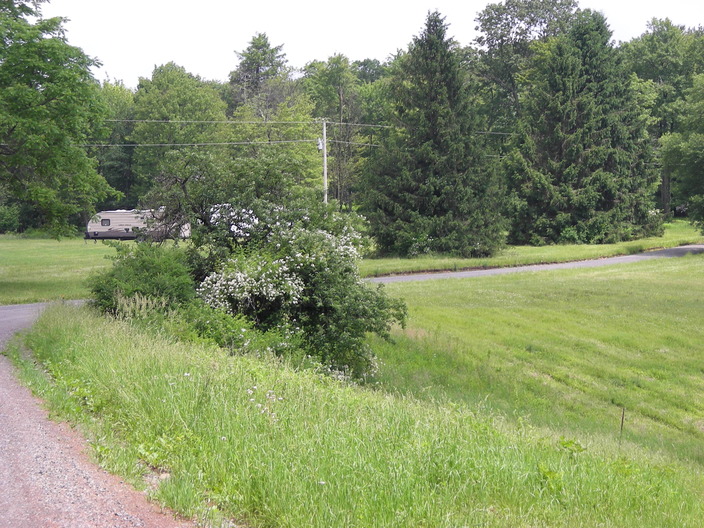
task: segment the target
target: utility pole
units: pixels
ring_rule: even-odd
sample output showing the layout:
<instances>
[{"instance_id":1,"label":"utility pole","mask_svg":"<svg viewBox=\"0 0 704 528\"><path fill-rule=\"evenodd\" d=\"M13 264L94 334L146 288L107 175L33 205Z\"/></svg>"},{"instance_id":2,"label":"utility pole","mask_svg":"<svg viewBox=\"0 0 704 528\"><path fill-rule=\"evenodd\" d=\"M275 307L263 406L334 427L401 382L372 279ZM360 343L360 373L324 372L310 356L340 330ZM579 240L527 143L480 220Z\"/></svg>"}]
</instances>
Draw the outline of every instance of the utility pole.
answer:
<instances>
[{"instance_id":1,"label":"utility pole","mask_svg":"<svg viewBox=\"0 0 704 528\"><path fill-rule=\"evenodd\" d=\"M323 160L323 191L324 195L323 200L326 205L328 202L328 179L327 156L327 124L326 120L323 120L323 136L322 140Z\"/></svg>"}]
</instances>

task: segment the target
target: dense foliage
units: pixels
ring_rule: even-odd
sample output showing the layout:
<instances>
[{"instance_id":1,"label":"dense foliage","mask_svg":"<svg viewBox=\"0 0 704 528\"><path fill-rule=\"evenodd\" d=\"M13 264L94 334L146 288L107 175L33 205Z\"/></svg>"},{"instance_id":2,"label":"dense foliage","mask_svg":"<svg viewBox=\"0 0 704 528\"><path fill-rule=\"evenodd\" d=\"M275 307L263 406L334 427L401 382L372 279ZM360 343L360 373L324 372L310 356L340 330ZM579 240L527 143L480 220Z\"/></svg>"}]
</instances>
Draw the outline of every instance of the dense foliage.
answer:
<instances>
[{"instance_id":1,"label":"dense foliage","mask_svg":"<svg viewBox=\"0 0 704 528\"><path fill-rule=\"evenodd\" d=\"M95 164L82 146L103 114L99 99L99 86L90 73L90 68L97 62L66 42L61 18L41 19L37 2L17 0L3 0L0 5L0 197L4 191L15 201L35 204L47 224L58 230L67 226L70 216L91 210L96 202L104 200L112 193L104 178L96 170Z\"/></svg>"},{"instance_id":2,"label":"dense foliage","mask_svg":"<svg viewBox=\"0 0 704 528\"><path fill-rule=\"evenodd\" d=\"M277 222L262 224L252 211L235 210L232 206L221 205L213 211L212 225L222 227L234 238L230 251L208 254L206 244L191 251L190 265L186 250L143 242L130 249L120 246L114 266L91 279L94 304L103 311L116 315L163 321L160 313L170 309L183 327L174 329L178 335L187 335L190 327L196 335L236 349L246 348L242 327L253 330L247 337L247 342L257 338L270 352L292 356L317 358L321 363L338 371L357 377L369 374L374 368L373 356L365 341L368 331L387 338L392 324L405 322L405 308L403 302L388 297L380 287L373 287L362 281L357 268L362 238L342 217L326 219L327 226L321 225L317 219L305 218L298 222L287 221L284 211ZM156 312L141 314L133 306L146 304ZM201 241L221 239L222 234L202 237ZM332 210L325 216L337 216Z\"/></svg>"},{"instance_id":3,"label":"dense foliage","mask_svg":"<svg viewBox=\"0 0 704 528\"><path fill-rule=\"evenodd\" d=\"M529 243L609 242L657 233L663 216L674 210L702 220L700 75L704 70L704 32L653 19L643 36L616 47L604 16L580 10L575 0L506 0L490 4L476 16L480 35L465 49L456 44L441 13L430 12L418 36L385 64L371 59L353 61L341 54L310 62L298 71L288 64L282 45L272 45L264 32L255 34L224 82L202 80L175 63L160 65L132 91L117 81L98 85L89 71L97 62L66 42L61 19L42 20L38 1L0 0L0 231L16 231L43 225L80 226L95 208L155 208L168 231L189 222L193 234L189 250L146 246L120 255L107 285L94 288L104 310L119 311L139 296L186 309L199 334L211 332L217 342L239 347L245 342L232 336L235 327L251 328L271 344L288 339L297 350L308 350L330 366L365 370L371 363L362 343L365 332L386 333L390 323L403 320L403 307L360 282L355 263L362 248L408 256L431 252L471 256L492 255L505 241ZM330 206L323 206L323 158L327 159ZM164 273L143 272L164 265Z\"/></svg>"},{"instance_id":4,"label":"dense foliage","mask_svg":"<svg viewBox=\"0 0 704 528\"><path fill-rule=\"evenodd\" d=\"M665 135L662 139L664 170L673 176L674 182L674 195L680 203L686 203L690 217L702 227L704 227L704 73L693 77L693 85L686 93L683 116L680 118L678 131Z\"/></svg>"},{"instance_id":5,"label":"dense foliage","mask_svg":"<svg viewBox=\"0 0 704 528\"><path fill-rule=\"evenodd\" d=\"M525 116L520 120L521 131L516 137L516 147L504 163L512 192L510 241L518 244L571 243L609 243L654 234L661 226L655 210L654 195L657 183L654 172L649 165L652 159L649 141L628 75L619 62L616 50L610 44L611 34L602 15L588 10L578 15L568 33L554 39L540 49L533 63L530 86L526 89Z\"/></svg>"},{"instance_id":6,"label":"dense foliage","mask_svg":"<svg viewBox=\"0 0 704 528\"><path fill-rule=\"evenodd\" d=\"M499 212L499 188L492 169L483 159L466 76L461 67L461 57L455 44L447 35L447 26L438 12L429 15L423 33L415 38L407 53L399 57L391 82L392 117L396 125L382 141L378 154L372 157L365 185L364 210L371 222L371 229L382 251L410 255L426 252L451 252L466 256L484 256L493 253L502 243L502 224Z\"/></svg>"}]
</instances>

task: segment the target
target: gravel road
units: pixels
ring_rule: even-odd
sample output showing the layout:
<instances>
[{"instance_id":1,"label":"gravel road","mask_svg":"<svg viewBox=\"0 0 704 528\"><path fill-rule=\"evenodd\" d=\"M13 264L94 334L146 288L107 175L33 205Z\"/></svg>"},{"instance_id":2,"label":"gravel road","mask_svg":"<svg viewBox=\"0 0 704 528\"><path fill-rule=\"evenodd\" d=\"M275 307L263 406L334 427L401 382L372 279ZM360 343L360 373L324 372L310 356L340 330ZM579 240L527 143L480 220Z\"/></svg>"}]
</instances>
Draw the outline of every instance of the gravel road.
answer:
<instances>
[{"instance_id":1,"label":"gravel road","mask_svg":"<svg viewBox=\"0 0 704 528\"><path fill-rule=\"evenodd\" d=\"M193 523L175 519L173 515L148 502L144 495L114 476L100 469L88 459L86 440L64 423L57 423L50 420L40 401L16 381L13 366L5 356L0 355L0 528L177 528L195 527ZM18 306L0 306L0 351L14 333L31 325L45 305L35 304Z\"/></svg>"}]
</instances>

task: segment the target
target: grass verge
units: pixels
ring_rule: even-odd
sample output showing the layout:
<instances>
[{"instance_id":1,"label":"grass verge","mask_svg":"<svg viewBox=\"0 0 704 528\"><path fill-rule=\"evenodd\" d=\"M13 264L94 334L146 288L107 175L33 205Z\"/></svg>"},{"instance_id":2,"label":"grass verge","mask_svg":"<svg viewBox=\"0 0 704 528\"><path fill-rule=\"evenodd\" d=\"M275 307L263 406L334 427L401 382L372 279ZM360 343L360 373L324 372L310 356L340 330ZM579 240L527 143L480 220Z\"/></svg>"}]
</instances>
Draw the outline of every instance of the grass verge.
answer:
<instances>
[{"instance_id":1,"label":"grass verge","mask_svg":"<svg viewBox=\"0 0 704 528\"><path fill-rule=\"evenodd\" d=\"M652 249L666 248L702 242L704 238L700 232L687 222L681 220L666 224L664 236L637 240L615 244L593 245L558 245L538 247L530 246L508 246L495 257L470 259L435 256L423 256L415 258L397 258L365 259L359 266L363 276L374 276L429 271L454 271L479 268L506 267L585 260L589 259L638 253Z\"/></svg>"},{"instance_id":2,"label":"grass verge","mask_svg":"<svg viewBox=\"0 0 704 528\"><path fill-rule=\"evenodd\" d=\"M49 401L55 413L81 423L88 432L96 454L106 468L137 480L158 473L152 495L187 516L215 519L227 516L257 527L391 527L426 526L677 527L700 526L704 510L701 498L704 488L701 475L685 464L639 451L620 451L614 441L591 447L574 438L537 434L524 427L510 428L479 408L385 393L341 384L312 371L298 372L267 358L229 357L217 349L185 346L158 335L149 335L123 322L103 319L84 309L59 306L46 312L24 340L41 367L22 359L15 346L12 356L33 389Z\"/></svg>"}]
</instances>

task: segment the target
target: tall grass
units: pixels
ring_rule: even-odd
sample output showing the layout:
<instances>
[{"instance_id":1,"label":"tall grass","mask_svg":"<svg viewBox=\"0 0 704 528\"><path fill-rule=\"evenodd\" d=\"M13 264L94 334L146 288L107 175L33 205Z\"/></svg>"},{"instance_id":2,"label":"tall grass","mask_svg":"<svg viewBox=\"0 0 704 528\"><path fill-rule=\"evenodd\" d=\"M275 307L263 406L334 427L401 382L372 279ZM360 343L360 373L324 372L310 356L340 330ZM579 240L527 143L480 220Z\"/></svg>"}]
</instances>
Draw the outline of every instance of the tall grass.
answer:
<instances>
[{"instance_id":1,"label":"tall grass","mask_svg":"<svg viewBox=\"0 0 704 528\"><path fill-rule=\"evenodd\" d=\"M619 451L615 442L594 447L583 445L579 439L537 435L527 427L508 428L480 408L392 395L340 384L313 371L296 372L274 359L226 356L220 350L186 346L157 335L147 335L123 322L101 319L86 309L58 307L47 312L24 340L47 371L47 377L15 353L32 387L53 402L54 411L81 420L103 465L129 476L152 475L153 496L187 515L213 519L228 517L259 527L449 527L466 526L637 527L701 526L703 478L677 463L645 454Z\"/></svg>"}]
</instances>

